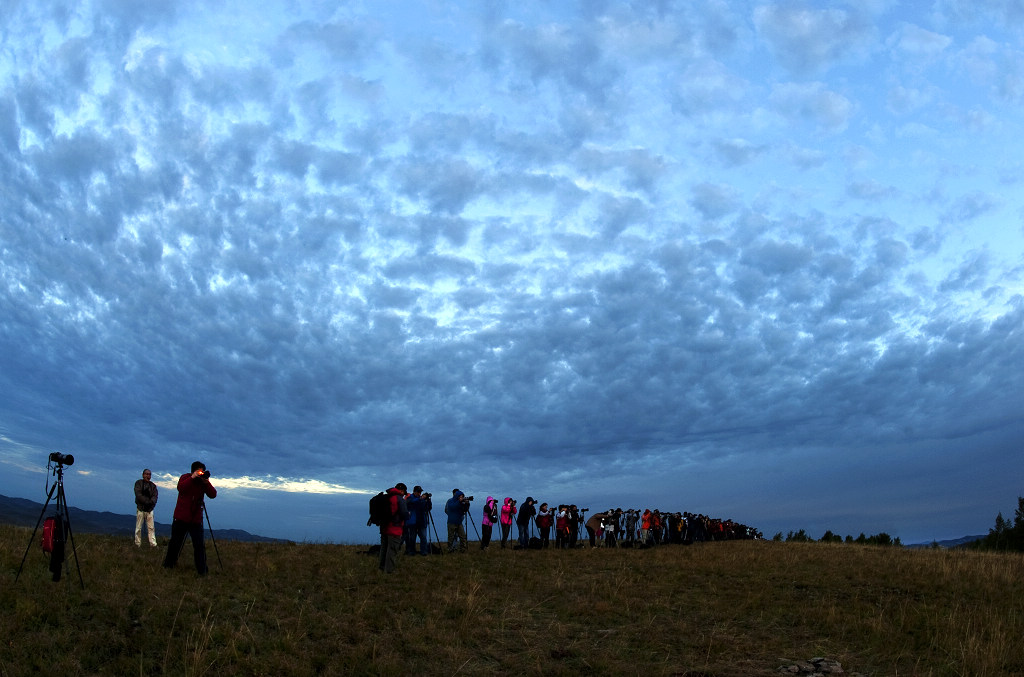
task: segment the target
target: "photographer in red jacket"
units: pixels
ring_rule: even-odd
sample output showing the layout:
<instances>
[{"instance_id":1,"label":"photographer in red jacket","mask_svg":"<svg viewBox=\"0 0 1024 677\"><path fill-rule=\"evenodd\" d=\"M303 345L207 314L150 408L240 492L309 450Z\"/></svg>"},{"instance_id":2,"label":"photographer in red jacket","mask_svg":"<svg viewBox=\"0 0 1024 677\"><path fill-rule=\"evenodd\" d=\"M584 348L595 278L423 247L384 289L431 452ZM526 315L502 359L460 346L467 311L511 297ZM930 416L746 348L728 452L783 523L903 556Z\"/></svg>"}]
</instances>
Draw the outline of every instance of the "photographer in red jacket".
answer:
<instances>
[{"instance_id":1,"label":"photographer in red jacket","mask_svg":"<svg viewBox=\"0 0 1024 677\"><path fill-rule=\"evenodd\" d=\"M393 572L399 555L404 529L405 520L409 517L409 513L405 499L407 488L405 484L400 482L386 492L390 503L390 518L388 522L380 525L381 544L379 566L381 571L389 574Z\"/></svg>"},{"instance_id":2,"label":"photographer in red jacket","mask_svg":"<svg viewBox=\"0 0 1024 677\"><path fill-rule=\"evenodd\" d=\"M217 491L209 481L210 475L202 461L194 461L191 467L191 472L180 476L177 485L178 495L172 521L171 536L163 566L167 568L173 568L183 547L186 535L191 539L193 545L194 561L197 572L201 577L208 572L205 549L203 520L205 497L213 498L217 497Z\"/></svg>"}]
</instances>

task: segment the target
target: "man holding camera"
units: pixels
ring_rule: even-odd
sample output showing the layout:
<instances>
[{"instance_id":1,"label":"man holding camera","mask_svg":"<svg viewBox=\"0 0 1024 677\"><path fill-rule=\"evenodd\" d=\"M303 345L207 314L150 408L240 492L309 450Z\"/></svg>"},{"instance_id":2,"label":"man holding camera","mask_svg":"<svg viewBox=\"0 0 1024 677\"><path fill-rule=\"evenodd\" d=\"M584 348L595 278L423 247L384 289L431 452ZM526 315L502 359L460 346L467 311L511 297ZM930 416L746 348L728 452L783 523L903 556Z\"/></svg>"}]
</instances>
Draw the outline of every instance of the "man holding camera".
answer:
<instances>
[{"instance_id":1,"label":"man holding camera","mask_svg":"<svg viewBox=\"0 0 1024 677\"><path fill-rule=\"evenodd\" d=\"M210 475L202 461L194 461L191 466L191 472L181 475L177 484L178 495L171 528L171 538L163 565L166 568L174 568L187 535L193 543L194 561L197 572L201 577L208 573L206 558L203 521L205 506L205 497L216 498L217 492L209 480Z\"/></svg>"},{"instance_id":2,"label":"man holding camera","mask_svg":"<svg viewBox=\"0 0 1024 677\"><path fill-rule=\"evenodd\" d=\"M467 497L459 489L454 489L452 498L446 502L445 511L447 518L448 542L448 552L453 552L457 549L463 552L467 551L467 536L464 524L465 515L469 511L473 497Z\"/></svg>"},{"instance_id":3,"label":"man holding camera","mask_svg":"<svg viewBox=\"0 0 1024 677\"><path fill-rule=\"evenodd\" d=\"M393 573L400 553L400 547L404 532L405 521L410 517L405 497L407 492L407 486L399 481L393 488L387 490L390 518L384 523L380 524L381 543L379 557L379 570L388 574Z\"/></svg>"},{"instance_id":4,"label":"man holding camera","mask_svg":"<svg viewBox=\"0 0 1024 677\"><path fill-rule=\"evenodd\" d=\"M158 488L151 480L151 470L147 468L142 471L142 478L136 481L134 487L135 501L137 508L136 524L134 536L135 547L140 547L142 531L144 524L148 532L148 539L150 546L157 546L153 513L158 497Z\"/></svg>"},{"instance_id":5,"label":"man holding camera","mask_svg":"<svg viewBox=\"0 0 1024 677\"><path fill-rule=\"evenodd\" d=\"M405 529L406 555L416 555L416 543L418 538L420 543L420 555L427 555L429 551L429 545L427 535L427 529L429 518L429 514L432 508L431 493L423 493L422 487L416 485L413 490L412 494L406 497L406 501L409 514L409 518L406 522Z\"/></svg>"}]
</instances>

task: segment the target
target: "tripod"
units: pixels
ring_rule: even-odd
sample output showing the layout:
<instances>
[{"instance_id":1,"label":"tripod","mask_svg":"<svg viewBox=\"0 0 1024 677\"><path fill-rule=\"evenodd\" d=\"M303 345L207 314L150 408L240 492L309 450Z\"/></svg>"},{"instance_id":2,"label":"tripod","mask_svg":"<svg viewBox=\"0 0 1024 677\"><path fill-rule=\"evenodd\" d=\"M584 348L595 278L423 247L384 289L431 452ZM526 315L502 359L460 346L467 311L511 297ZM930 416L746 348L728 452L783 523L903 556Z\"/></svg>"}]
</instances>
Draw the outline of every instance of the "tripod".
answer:
<instances>
[{"instance_id":1,"label":"tripod","mask_svg":"<svg viewBox=\"0 0 1024 677\"><path fill-rule=\"evenodd\" d=\"M206 519L207 526L209 527L211 543L213 544L218 561L221 570L223 570L223 565L215 539L214 534L206 506L204 501L202 504L203 513ZM193 549L197 547L191 533L187 532L182 535L181 541L173 561L176 563L184 547L186 537L192 540ZM200 536L202 532L202 523L200 523ZM174 526L172 524L172 539L173 537L173 530Z\"/></svg>"},{"instance_id":2,"label":"tripod","mask_svg":"<svg viewBox=\"0 0 1024 677\"><path fill-rule=\"evenodd\" d=\"M438 550L442 553L444 552L438 534L435 523L432 516L432 510L428 510L427 513L428 518L434 533L437 544Z\"/></svg>"},{"instance_id":3,"label":"tripod","mask_svg":"<svg viewBox=\"0 0 1024 677\"><path fill-rule=\"evenodd\" d=\"M223 566L217 545L214 537L214 533L206 507L204 500L203 505L203 509L209 529L210 533L210 538L217 556L220 569L223 570Z\"/></svg>"},{"instance_id":4,"label":"tripod","mask_svg":"<svg viewBox=\"0 0 1024 677\"><path fill-rule=\"evenodd\" d=\"M72 549L81 586L84 590L84 581L82 577L76 548L73 538L63 481L64 463L58 462L52 472L58 478L50 489L36 525L31 536L16 577L17 582L36 534L45 514L48 505L56 491L56 529L53 538L53 549L50 556L50 563L49 568L53 575L53 581L57 582L61 579L62 567L68 569L69 565L65 556L65 544L70 536Z\"/></svg>"},{"instance_id":5,"label":"tripod","mask_svg":"<svg viewBox=\"0 0 1024 677\"><path fill-rule=\"evenodd\" d=\"M480 535L477 529L475 522L472 517L471 513L471 509L466 511L466 515L473 527L476 536L478 541L480 540Z\"/></svg>"}]
</instances>

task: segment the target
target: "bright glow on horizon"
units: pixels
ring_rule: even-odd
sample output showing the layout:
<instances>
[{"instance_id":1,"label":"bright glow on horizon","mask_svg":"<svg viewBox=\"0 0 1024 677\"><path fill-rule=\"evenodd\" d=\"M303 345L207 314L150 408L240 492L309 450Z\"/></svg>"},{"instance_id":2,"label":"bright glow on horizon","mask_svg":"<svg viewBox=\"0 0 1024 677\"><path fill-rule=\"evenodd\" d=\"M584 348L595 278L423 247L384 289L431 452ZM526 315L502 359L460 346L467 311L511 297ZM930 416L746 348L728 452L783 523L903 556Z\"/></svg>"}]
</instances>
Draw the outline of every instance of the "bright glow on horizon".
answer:
<instances>
[{"instance_id":1,"label":"bright glow on horizon","mask_svg":"<svg viewBox=\"0 0 1024 677\"><path fill-rule=\"evenodd\" d=\"M225 489L243 489L297 493L330 495L335 494L375 494L374 490L358 489L317 479L274 477L269 476L259 477L221 477L213 476L210 481L218 491ZM154 477L153 481L161 488L175 490L180 476L164 472L159 478Z\"/></svg>"}]
</instances>

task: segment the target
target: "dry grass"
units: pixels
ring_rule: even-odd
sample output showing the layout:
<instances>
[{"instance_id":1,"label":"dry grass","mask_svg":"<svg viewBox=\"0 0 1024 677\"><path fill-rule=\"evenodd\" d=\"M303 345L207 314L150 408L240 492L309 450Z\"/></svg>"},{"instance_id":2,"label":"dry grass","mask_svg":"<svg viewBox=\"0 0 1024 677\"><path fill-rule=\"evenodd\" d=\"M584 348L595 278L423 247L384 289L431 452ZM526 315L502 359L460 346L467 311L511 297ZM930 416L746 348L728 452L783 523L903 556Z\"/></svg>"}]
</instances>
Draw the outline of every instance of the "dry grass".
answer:
<instances>
[{"instance_id":1,"label":"dry grass","mask_svg":"<svg viewBox=\"0 0 1024 677\"><path fill-rule=\"evenodd\" d=\"M210 547L211 575L197 579L187 546L177 570L162 570L163 549L136 549L127 539L75 534L86 589L80 589L76 572L59 583L51 582L43 555L34 544L19 581L14 580L31 531L0 526L0 562L5 580L0 587L0 677L49 673L69 675L156 675L526 674L769 675L788 661L823 656L839 659L846 670L876 675L1024 675L1024 557L1019 555L817 544L735 542L638 550L515 551L494 549L437 557L402 558L394 576L379 574L375 560L351 546L254 544L218 541L224 569Z\"/></svg>"}]
</instances>

